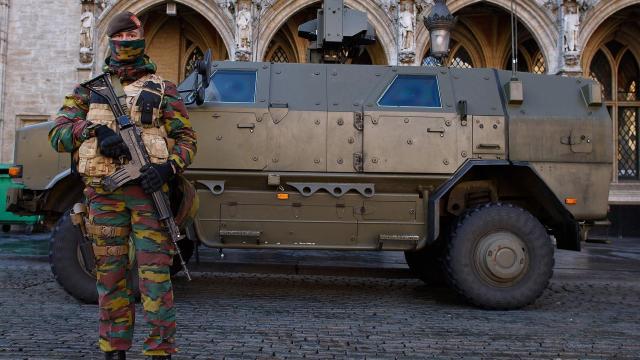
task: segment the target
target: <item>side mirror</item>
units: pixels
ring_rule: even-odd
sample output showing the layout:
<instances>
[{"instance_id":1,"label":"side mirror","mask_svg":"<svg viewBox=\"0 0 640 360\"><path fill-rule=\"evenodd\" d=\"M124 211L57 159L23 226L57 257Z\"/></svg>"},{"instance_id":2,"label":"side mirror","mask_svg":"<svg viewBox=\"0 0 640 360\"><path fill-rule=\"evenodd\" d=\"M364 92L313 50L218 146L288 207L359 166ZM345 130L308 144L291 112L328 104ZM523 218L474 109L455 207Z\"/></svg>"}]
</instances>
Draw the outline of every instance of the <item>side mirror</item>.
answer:
<instances>
[{"instance_id":1,"label":"side mirror","mask_svg":"<svg viewBox=\"0 0 640 360\"><path fill-rule=\"evenodd\" d=\"M210 82L211 72L211 51L209 48L205 53L203 59L198 61L195 68L196 73L194 87L193 86L194 91L195 103L199 106L203 104L205 100L205 89L209 86Z\"/></svg>"}]
</instances>

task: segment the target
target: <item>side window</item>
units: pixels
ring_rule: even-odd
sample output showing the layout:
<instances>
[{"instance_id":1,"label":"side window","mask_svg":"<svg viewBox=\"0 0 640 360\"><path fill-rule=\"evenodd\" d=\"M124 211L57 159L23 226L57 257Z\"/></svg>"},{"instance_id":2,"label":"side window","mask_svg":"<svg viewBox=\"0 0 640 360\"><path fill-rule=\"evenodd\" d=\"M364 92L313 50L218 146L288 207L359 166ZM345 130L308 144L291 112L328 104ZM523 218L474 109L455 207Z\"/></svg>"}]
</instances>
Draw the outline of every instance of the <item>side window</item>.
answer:
<instances>
[{"instance_id":1,"label":"side window","mask_svg":"<svg viewBox=\"0 0 640 360\"><path fill-rule=\"evenodd\" d=\"M433 75L398 75L378 101L378 105L382 107L417 107L440 108L441 103L437 77Z\"/></svg>"},{"instance_id":2,"label":"side window","mask_svg":"<svg viewBox=\"0 0 640 360\"><path fill-rule=\"evenodd\" d=\"M206 92L205 101L211 102L232 103L254 103L256 95L256 72L250 71L228 70L217 70L212 76L211 84Z\"/></svg>"}]
</instances>

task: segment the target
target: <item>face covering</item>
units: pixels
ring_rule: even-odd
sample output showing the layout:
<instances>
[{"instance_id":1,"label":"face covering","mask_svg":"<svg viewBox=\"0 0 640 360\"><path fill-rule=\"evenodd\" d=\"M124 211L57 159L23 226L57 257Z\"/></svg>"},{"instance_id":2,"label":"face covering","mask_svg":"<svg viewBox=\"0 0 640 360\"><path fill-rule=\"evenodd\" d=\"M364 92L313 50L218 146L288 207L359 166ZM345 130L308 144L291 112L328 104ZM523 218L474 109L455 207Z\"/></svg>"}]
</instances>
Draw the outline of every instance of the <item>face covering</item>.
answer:
<instances>
[{"instance_id":1,"label":"face covering","mask_svg":"<svg viewBox=\"0 0 640 360\"><path fill-rule=\"evenodd\" d=\"M120 40L110 39L109 44L111 52L111 58L116 61L120 63L129 63L134 62L139 59L143 57L144 53L145 45L145 39L129 40Z\"/></svg>"}]
</instances>

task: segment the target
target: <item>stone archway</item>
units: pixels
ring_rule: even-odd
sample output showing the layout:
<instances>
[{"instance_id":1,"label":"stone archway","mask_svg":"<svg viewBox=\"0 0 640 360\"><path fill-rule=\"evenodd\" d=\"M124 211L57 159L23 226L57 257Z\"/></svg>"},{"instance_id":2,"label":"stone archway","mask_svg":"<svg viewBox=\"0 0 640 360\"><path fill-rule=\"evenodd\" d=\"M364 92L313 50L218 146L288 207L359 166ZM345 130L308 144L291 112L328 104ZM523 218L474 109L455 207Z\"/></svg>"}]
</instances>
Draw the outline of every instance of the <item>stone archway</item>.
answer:
<instances>
[{"instance_id":1,"label":"stone archway","mask_svg":"<svg viewBox=\"0 0 640 360\"><path fill-rule=\"evenodd\" d=\"M97 47L96 55L98 55L94 62L94 71L99 69L102 64L108 48L108 38L104 35L109 22L117 14L121 12L128 11L137 14L141 13L159 5L166 4L166 0L142 0L138 1L122 0L117 0L108 6L100 16L97 21L96 31ZM227 54L232 54L234 47L234 33L232 21L214 2L205 0L175 0L176 3L184 5L194 10L204 17L217 31L226 48Z\"/></svg>"},{"instance_id":2,"label":"stone archway","mask_svg":"<svg viewBox=\"0 0 640 360\"><path fill-rule=\"evenodd\" d=\"M530 32L536 41L547 62L547 69L549 73L554 73L558 64L557 45L558 31L554 19L534 0L518 0L518 19ZM447 5L453 14L467 6L480 3L489 3L498 6L506 11L510 11L511 0L448 0ZM422 19L418 19L418 24L416 36L416 53L421 54L425 52L429 43L429 33L422 22ZM422 59L417 55L417 61Z\"/></svg>"},{"instance_id":3,"label":"stone archway","mask_svg":"<svg viewBox=\"0 0 640 360\"><path fill-rule=\"evenodd\" d=\"M614 1L600 1L592 8L589 11L582 22L579 38L579 43L584 45L585 47L598 28L613 15L619 11L631 6L640 4L638 0L618 0Z\"/></svg>"},{"instance_id":4,"label":"stone archway","mask_svg":"<svg viewBox=\"0 0 640 360\"><path fill-rule=\"evenodd\" d=\"M289 18L295 15L300 10L321 1L319 0L282 0L277 2L262 15L263 18L270 19L268 23L262 22L259 31L257 49L255 49L258 59L264 59L271 41L282 26L285 25ZM394 26L391 20L375 2L370 0L345 0L345 5L353 9L366 12L369 21L375 29L378 37L378 42L381 46L387 59L387 63L392 64L396 63L396 50L394 32Z\"/></svg>"}]
</instances>

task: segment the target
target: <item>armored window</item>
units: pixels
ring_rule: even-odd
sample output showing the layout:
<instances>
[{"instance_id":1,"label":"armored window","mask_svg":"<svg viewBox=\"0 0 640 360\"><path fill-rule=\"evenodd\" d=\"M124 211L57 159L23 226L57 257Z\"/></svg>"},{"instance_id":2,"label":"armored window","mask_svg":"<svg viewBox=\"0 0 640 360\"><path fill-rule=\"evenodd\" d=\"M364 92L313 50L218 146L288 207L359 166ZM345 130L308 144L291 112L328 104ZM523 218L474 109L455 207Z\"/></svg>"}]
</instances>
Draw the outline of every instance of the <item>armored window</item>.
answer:
<instances>
[{"instance_id":1,"label":"armored window","mask_svg":"<svg viewBox=\"0 0 640 360\"><path fill-rule=\"evenodd\" d=\"M398 75L379 100L378 105L382 107L417 107L440 108L441 104L437 77L432 75Z\"/></svg>"},{"instance_id":2,"label":"armored window","mask_svg":"<svg viewBox=\"0 0 640 360\"><path fill-rule=\"evenodd\" d=\"M226 103L254 103L256 91L256 73L252 71L228 70L219 70L213 74L211 84L206 95L206 101Z\"/></svg>"}]
</instances>

